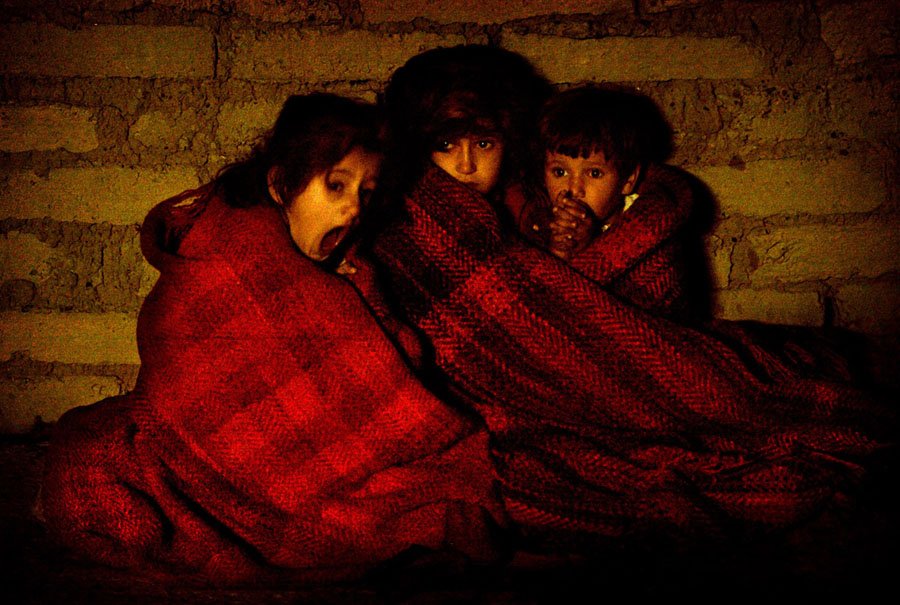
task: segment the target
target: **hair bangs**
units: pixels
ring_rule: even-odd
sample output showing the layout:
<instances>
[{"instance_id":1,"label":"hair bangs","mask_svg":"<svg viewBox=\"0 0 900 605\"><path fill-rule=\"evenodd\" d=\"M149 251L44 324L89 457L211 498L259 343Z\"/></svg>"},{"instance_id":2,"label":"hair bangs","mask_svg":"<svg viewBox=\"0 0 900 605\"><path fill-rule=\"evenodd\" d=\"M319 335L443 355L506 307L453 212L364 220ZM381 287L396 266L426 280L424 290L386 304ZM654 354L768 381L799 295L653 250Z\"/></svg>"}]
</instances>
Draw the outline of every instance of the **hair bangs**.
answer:
<instances>
[{"instance_id":1,"label":"hair bangs","mask_svg":"<svg viewBox=\"0 0 900 605\"><path fill-rule=\"evenodd\" d=\"M434 143L447 140L452 141L466 136L503 138L502 133L493 122L482 118L473 116L449 119L430 128L428 135L429 140Z\"/></svg>"},{"instance_id":2,"label":"hair bangs","mask_svg":"<svg viewBox=\"0 0 900 605\"><path fill-rule=\"evenodd\" d=\"M373 152L381 152L384 126L380 113L374 105L326 93L313 93L309 95L293 95L286 101L272 129L264 136L245 160L227 166L220 171L215 181L217 189L223 193L227 203L235 207L248 207L269 199L269 172L274 169L274 186L281 197L288 198L305 188L314 176L327 170L358 146Z\"/></svg>"},{"instance_id":3,"label":"hair bangs","mask_svg":"<svg viewBox=\"0 0 900 605\"><path fill-rule=\"evenodd\" d=\"M596 137L584 132L550 135L544 141L545 151L564 155L574 158L587 158L596 153L601 153L609 160L613 154L613 148L606 137Z\"/></svg>"},{"instance_id":4,"label":"hair bangs","mask_svg":"<svg viewBox=\"0 0 900 605\"><path fill-rule=\"evenodd\" d=\"M495 136L503 138L504 129L497 111L487 100L469 90L459 90L452 93L437 107L430 124L425 129L429 139L433 141L458 138L469 135L480 136Z\"/></svg>"}]
</instances>

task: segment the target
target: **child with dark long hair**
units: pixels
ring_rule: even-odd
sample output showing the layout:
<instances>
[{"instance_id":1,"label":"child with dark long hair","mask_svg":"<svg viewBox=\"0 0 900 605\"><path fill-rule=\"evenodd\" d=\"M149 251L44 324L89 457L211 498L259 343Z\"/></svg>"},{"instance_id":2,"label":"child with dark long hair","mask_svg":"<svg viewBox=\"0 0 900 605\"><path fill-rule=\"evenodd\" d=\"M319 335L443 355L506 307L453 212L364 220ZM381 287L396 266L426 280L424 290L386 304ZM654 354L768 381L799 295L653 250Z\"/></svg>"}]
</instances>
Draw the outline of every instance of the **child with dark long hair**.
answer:
<instances>
[{"instance_id":1,"label":"child with dark long hair","mask_svg":"<svg viewBox=\"0 0 900 605\"><path fill-rule=\"evenodd\" d=\"M414 377L351 284L330 270L377 181L380 162L379 126L374 107L331 95L317 94L289 98L272 131L247 160L226 168L211 185L164 201L150 213L141 231L143 252L161 276L143 304L137 325L141 370L134 392L68 412L60 420L48 453L41 504L50 531L79 555L110 564L178 574L196 574L224 583L284 576L323 579L357 575L410 548L449 549L477 559L493 555L485 529L500 515L494 502L484 432L429 393Z\"/></svg>"},{"instance_id":2,"label":"child with dark long hair","mask_svg":"<svg viewBox=\"0 0 900 605\"><path fill-rule=\"evenodd\" d=\"M260 204L274 204L282 214L300 251L312 260L323 261L328 260L355 227L376 186L382 158L382 135L376 108L350 99L324 94L291 97L284 106L270 134L246 160L231 165L223 169L212 184L215 193L232 207L245 208Z\"/></svg>"},{"instance_id":3,"label":"child with dark long hair","mask_svg":"<svg viewBox=\"0 0 900 605\"><path fill-rule=\"evenodd\" d=\"M383 95L391 133L385 169L387 190L392 198L404 195L422 176L430 165L435 165L454 178L487 198L499 209L504 205L506 188L518 182L528 172L540 106L551 92L550 86L522 56L496 47L476 45L431 49L415 56L393 74ZM510 207L503 216L510 220L519 210Z\"/></svg>"}]
</instances>

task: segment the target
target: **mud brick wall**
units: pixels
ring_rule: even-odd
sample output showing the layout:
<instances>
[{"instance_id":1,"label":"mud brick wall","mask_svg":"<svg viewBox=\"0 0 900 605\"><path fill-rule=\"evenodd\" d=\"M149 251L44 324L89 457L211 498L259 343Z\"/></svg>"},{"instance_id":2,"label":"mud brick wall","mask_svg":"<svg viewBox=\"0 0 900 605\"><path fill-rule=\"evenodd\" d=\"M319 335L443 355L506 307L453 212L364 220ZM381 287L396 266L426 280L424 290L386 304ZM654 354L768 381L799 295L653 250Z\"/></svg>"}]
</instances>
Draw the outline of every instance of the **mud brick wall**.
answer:
<instances>
[{"instance_id":1,"label":"mud brick wall","mask_svg":"<svg viewBox=\"0 0 900 605\"><path fill-rule=\"evenodd\" d=\"M677 149L671 161L700 177L716 196L715 222L706 240L719 316L815 326L836 325L887 338L900 334L900 250L898 246L898 4L884 1L522 0L255 0L0 0L0 432L27 432L37 421L50 422L66 409L125 391L133 385L139 361L135 341L135 315L156 277L139 252L137 225L153 203L210 179L222 165L240 156L272 121L288 94L323 89L374 100L390 73L412 55L440 44L491 43L523 53L561 87L587 81L630 83L656 100L674 127Z\"/></svg>"}]
</instances>

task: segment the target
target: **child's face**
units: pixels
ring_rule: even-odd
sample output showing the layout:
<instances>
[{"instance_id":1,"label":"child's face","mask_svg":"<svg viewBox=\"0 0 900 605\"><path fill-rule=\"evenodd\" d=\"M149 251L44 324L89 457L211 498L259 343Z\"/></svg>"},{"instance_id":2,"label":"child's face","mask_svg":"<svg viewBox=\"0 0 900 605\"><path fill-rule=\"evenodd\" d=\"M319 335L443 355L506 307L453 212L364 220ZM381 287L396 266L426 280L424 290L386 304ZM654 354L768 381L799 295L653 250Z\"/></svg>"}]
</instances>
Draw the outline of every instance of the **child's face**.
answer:
<instances>
[{"instance_id":1,"label":"child's face","mask_svg":"<svg viewBox=\"0 0 900 605\"><path fill-rule=\"evenodd\" d=\"M465 135L456 139L439 141L430 156L434 163L457 180L483 194L488 194L498 183L502 165L504 146L499 137L488 135Z\"/></svg>"},{"instance_id":2,"label":"child's face","mask_svg":"<svg viewBox=\"0 0 900 605\"><path fill-rule=\"evenodd\" d=\"M358 147L353 149L342 159L328 170L314 176L304 190L295 195L285 205L274 186L274 168L269 173L269 191L275 201L282 205L292 238L300 251L313 260L322 261L328 257L357 223L361 208L368 200L376 186L382 157Z\"/></svg>"},{"instance_id":3,"label":"child's face","mask_svg":"<svg viewBox=\"0 0 900 605\"><path fill-rule=\"evenodd\" d=\"M602 152L592 153L588 158L578 157L574 158L567 155L551 152L547 152L545 159L544 181L550 200L554 201L563 196L581 201L591 208L599 220L604 220L610 216L622 202L622 196L632 192L637 176L637 170L623 181L613 165L607 160Z\"/></svg>"}]
</instances>

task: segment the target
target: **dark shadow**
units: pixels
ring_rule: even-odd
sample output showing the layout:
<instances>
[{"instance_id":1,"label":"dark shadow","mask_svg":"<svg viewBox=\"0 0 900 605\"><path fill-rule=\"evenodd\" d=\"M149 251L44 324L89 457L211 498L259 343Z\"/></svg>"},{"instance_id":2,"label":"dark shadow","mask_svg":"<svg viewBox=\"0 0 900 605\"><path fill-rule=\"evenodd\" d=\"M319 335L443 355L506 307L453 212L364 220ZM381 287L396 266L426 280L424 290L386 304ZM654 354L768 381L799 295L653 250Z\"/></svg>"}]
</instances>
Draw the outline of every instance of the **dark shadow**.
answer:
<instances>
[{"instance_id":1,"label":"dark shadow","mask_svg":"<svg viewBox=\"0 0 900 605\"><path fill-rule=\"evenodd\" d=\"M692 313L692 318L698 321L709 321L712 317L712 295L713 283L712 266L705 245L705 237L712 231L718 211L718 205L710 189L699 179L687 171L680 171L691 186L694 204L683 234L684 274L684 286Z\"/></svg>"}]
</instances>

